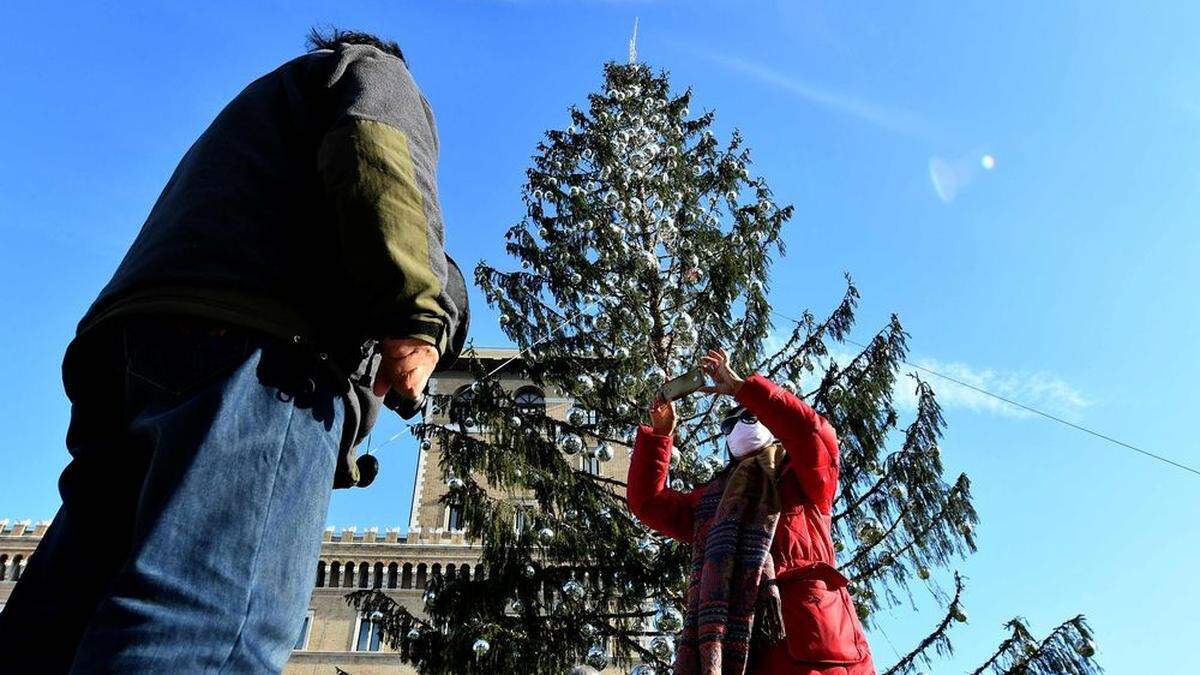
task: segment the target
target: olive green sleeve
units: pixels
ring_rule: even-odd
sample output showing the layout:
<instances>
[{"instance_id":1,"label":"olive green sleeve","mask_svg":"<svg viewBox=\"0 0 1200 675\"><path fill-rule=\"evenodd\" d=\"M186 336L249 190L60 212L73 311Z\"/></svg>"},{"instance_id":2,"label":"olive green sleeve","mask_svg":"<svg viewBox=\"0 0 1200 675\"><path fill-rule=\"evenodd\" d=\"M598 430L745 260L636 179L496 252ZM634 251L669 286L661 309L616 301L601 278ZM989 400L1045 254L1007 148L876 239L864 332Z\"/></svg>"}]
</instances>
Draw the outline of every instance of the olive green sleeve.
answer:
<instances>
[{"instance_id":1,"label":"olive green sleeve","mask_svg":"<svg viewBox=\"0 0 1200 675\"><path fill-rule=\"evenodd\" d=\"M367 298L368 325L376 337L412 337L421 339L444 351L447 337L447 313L439 300L446 285L441 223L430 223L428 199L435 198L422 190L413 161L412 140L403 131L383 122L365 119L351 119L330 131L322 143L318 159L321 174L336 209L343 258L350 279Z\"/></svg>"}]
</instances>

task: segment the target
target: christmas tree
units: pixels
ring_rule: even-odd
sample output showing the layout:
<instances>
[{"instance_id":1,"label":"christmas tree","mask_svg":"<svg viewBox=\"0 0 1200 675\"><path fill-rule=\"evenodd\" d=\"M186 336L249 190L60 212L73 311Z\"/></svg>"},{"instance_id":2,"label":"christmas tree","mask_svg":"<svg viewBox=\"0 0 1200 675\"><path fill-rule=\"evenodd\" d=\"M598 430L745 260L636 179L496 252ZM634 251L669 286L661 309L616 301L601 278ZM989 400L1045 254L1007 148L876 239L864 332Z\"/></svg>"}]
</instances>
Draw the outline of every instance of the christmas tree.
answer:
<instances>
[{"instance_id":1,"label":"christmas tree","mask_svg":"<svg viewBox=\"0 0 1200 675\"><path fill-rule=\"evenodd\" d=\"M425 615L417 616L377 591L361 591L348 598L360 611L380 617L385 638L424 673L563 672L576 663L667 673L681 614L688 562L687 548L650 532L625 507L623 482L578 468L568 458L584 453L602 462L630 449L637 425L664 378L687 370L712 345L729 348L738 373L759 372L799 393L839 430L842 479L833 517L839 568L851 581L856 604L869 631L875 614L926 588L945 610L928 635L886 672L909 673L951 649L950 629L967 620L961 578L949 568L975 550L970 480L945 478L938 443L945 425L932 386L912 375L916 412L904 427L892 398L901 378L907 335L895 317L844 364L830 355L845 350L859 296L850 278L841 302L823 319L805 311L793 320L776 313L767 299L772 261L785 250L779 235L793 208L777 204L765 180L750 173L750 157L738 132L724 145L711 132L713 113L691 114L690 93L672 94L667 75L633 62L605 66L603 91L589 95L586 109L571 108L569 128L549 131L534 156L524 193L527 216L506 233L506 249L522 268L506 272L481 262L474 275L508 335L523 351L522 376L568 394L574 406L565 418L523 405L478 366L467 412L452 423L415 425L416 434L443 447L441 468L450 488L445 500L462 509L468 536L480 544L484 576L431 579L425 594ZM1039 639L1019 617L1007 624L1009 635L977 672L1098 673L1089 627L1077 616ZM727 462L718 426L722 405L710 397L681 399L671 486L683 490L705 482ZM516 518L522 501L537 502L527 518ZM442 395L435 406L464 405Z\"/></svg>"}]
</instances>

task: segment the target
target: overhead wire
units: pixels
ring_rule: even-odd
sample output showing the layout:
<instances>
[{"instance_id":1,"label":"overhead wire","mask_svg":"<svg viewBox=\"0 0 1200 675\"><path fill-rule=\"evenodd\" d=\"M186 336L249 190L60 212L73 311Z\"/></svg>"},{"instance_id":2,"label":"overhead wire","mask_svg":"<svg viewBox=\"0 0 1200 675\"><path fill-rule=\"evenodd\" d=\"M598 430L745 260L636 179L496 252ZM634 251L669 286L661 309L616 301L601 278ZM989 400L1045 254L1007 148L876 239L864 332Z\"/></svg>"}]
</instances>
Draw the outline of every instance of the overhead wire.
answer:
<instances>
[{"instance_id":1,"label":"overhead wire","mask_svg":"<svg viewBox=\"0 0 1200 675\"><path fill-rule=\"evenodd\" d=\"M1000 401L1017 408L1040 416L1068 427L1088 434L1184 471L1200 476L1200 470L1103 433L1070 421L1027 404L996 393L925 366L901 359L901 363L925 373L929 374ZM799 320L772 309L773 314L799 325ZM866 350L867 345L845 337L844 341Z\"/></svg>"}]
</instances>

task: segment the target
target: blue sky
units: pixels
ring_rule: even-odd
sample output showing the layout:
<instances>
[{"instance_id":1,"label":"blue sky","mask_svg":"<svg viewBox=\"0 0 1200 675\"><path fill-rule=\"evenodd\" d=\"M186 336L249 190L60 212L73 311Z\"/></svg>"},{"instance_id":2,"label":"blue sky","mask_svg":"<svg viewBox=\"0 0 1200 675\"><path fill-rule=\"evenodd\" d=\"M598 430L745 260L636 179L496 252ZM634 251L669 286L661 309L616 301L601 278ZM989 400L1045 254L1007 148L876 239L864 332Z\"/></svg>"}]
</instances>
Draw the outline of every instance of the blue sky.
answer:
<instances>
[{"instance_id":1,"label":"blue sky","mask_svg":"<svg viewBox=\"0 0 1200 675\"><path fill-rule=\"evenodd\" d=\"M5 3L0 14L11 41L0 68L0 270L0 379L7 393L0 411L0 517L49 519L57 507L55 480L68 458L62 444L68 412L59 377L60 358L76 322L114 268L181 154L227 100L252 79L298 53L309 25L329 22L381 32L400 40L438 117L442 141L441 185L450 251L463 262L501 261L501 232L520 217L521 174L543 129L567 125L565 108L598 87L602 61L623 58L633 17L640 16L639 56L695 90L694 110L715 109L721 136L738 126L754 150L755 168L797 212L785 231L790 255L777 263L773 294L780 311L829 310L839 298L842 271L853 273L863 293L859 340L897 311L912 336L913 359L1182 461L1200 465L1193 423L1200 361L1189 346L1198 342L1200 135L1199 7L1193 3L958 3L714 2L529 2L183 3ZM932 671L958 672L977 662L1000 637L1000 622L1021 613L1040 631L1077 612L1086 612L1098 632L1102 661L1112 673L1200 671L1200 658L1178 638L1199 633L1195 524L1200 517L1200 479L950 385L935 382L950 422L943 450L950 471L970 473L980 514L979 553L963 563L971 622L954 630L958 655ZM335 494L329 523L386 526L407 523L415 447L407 437L380 452L385 470L373 488ZM937 619L900 606L871 638L879 663L890 663ZM476 295L474 339L481 345L503 344L493 318ZM376 439L403 428L387 419Z\"/></svg>"}]
</instances>

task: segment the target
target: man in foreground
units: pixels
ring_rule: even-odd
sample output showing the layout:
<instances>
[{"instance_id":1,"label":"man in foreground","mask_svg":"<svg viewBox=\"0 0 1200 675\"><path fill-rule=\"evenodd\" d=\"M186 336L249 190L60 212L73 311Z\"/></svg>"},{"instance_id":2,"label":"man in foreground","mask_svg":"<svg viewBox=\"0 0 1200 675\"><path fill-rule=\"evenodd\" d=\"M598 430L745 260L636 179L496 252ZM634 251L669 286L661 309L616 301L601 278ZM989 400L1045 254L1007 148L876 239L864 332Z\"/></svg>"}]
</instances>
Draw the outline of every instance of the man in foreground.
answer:
<instances>
[{"instance_id":1,"label":"man in foreground","mask_svg":"<svg viewBox=\"0 0 1200 675\"><path fill-rule=\"evenodd\" d=\"M756 374L744 380L731 370L726 352L716 349L702 359L703 368L713 383L700 391L736 397L737 405L720 425L732 461L707 483L685 492L666 487L677 415L672 402L657 401L650 409L651 425L639 428L627 482L627 499L632 514L661 534L692 544L692 560L683 630L678 642L674 672L683 675L750 673L765 675L871 675L875 672L870 651L847 588L847 579L836 569L831 530L831 512L840 472L836 434L828 421L793 394Z\"/></svg>"},{"instance_id":2,"label":"man in foreground","mask_svg":"<svg viewBox=\"0 0 1200 675\"><path fill-rule=\"evenodd\" d=\"M371 428L385 393L415 402L436 366L456 359L467 325L465 286L459 269L445 255L436 186L437 135L432 115L396 45L365 34L335 31L311 37L312 51L251 83L226 107L183 157L118 270L83 319L64 361L64 383L73 408L67 444L72 457L59 482L63 503L0 617L0 667L4 672L270 672L280 670L301 627L312 588L330 489L369 481L354 461L354 449Z\"/></svg>"}]
</instances>

